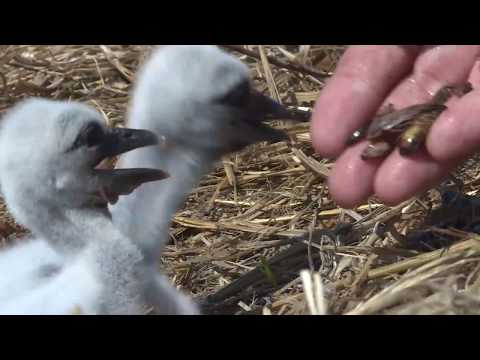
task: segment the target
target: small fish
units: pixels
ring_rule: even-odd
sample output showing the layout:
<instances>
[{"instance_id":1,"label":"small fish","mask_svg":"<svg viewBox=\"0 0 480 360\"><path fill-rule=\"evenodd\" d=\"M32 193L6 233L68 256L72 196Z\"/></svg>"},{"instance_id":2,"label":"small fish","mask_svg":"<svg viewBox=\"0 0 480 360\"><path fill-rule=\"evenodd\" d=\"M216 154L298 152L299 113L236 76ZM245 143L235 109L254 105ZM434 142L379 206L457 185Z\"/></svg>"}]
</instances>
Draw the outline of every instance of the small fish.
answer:
<instances>
[{"instance_id":1,"label":"small fish","mask_svg":"<svg viewBox=\"0 0 480 360\"><path fill-rule=\"evenodd\" d=\"M376 139L388 133L400 132L406 129L413 119L422 114L434 111L443 111L447 106L436 104L429 104L421 104L410 106L406 108L374 118L367 131L366 135L368 140Z\"/></svg>"},{"instance_id":2,"label":"small fish","mask_svg":"<svg viewBox=\"0 0 480 360\"><path fill-rule=\"evenodd\" d=\"M455 85L445 86L436 92L434 96L431 101L431 103L438 104L445 104L451 97L453 94L457 97L461 97L466 94L473 90L473 88L470 82L466 82L465 84L461 85Z\"/></svg>"},{"instance_id":3,"label":"small fish","mask_svg":"<svg viewBox=\"0 0 480 360\"><path fill-rule=\"evenodd\" d=\"M371 141L373 142L369 142L367 146L363 151L361 155L362 159L369 159L382 157L384 156L392 150L393 146L389 143L385 141Z\"/></svg>"},{"instance_id":4,"label":"small fish","mask_svg":"<svg viewBox=\"0 0 480 360\"><path fill-rule=\"evenodd\" d=\"M443 105L429 104L420 104L411 106L398 111L393 112L376 117L371 124L367 131L366 139L370 140L367 146L361 155L363 159L379 158L387 155L392 151L394 146L381 138L387 135L401 132L408 128L413 119L424 116L426 114L440 112L447 108ZM411 139L408 137L407 141Z\"/></svg>"},{"instance_id":5,"label":"small fish","mask_svg":"<svg viewBox=\"0 0 480 360\"><path fill-rule=\"evenodd\" d=\"M442 110L437 111L433 111L429 113L423 114L416 118L413 122L400 136L398 141L399 151L402 156L408 156L414 153L419 150L424 143L429 131L435 120L440 114Z\"/></svg>"},{"instance_id":6,"label":"small fish","mask_svg":"<svg viewBox=\"0 0 480 360\"><path fill-rule=\"evenodd\" d=\"M408 156L418 151L425 142L427 136L434 122L445 109L438 108L426 113L422 113L414 119L410 126L406 128L404 132L400 136L398 141L399 151L402 156ZM471 83L467 82L466 84L454 86L446 86L437 91L432 100L432 104L437 104L446 108L443 104L450 99L452 95L460 97L471 91L473 89Z\"/></svg>"},{"instance_id":7,"label":"small fish","mask_svg":"<svg viewBox=\"0 0 480 360\"><path fill-rule=\"evenodd\" d=\"M353 145L365 136L367 129L366 127L358 129L357 130L353 132L349 139L347 141L347 145Z\"/></svg>"},{"instance_id":8,"label":"small fish","mask_svg":"<svg viewBox=\"0 0 480 360\"><path fill-rule=\"evenodd\" d=\"M369 126L368 125L354 131L350 137L347 141L347 145L352 145L354 144L363 138L364 138L368 130ZM377 118L387 114L395 111L393 104L389 103L385 107L381 109L373 120L374 122L376 118Z\"/></svg>"},{"instance_id":9,"label":"small fish","mask_svg":"<svg viewBox=\"0 0 480 360\"><path fill-rule=\"evenodd\" d=\"M445 86L436 92L431 101L427 103L413 105L400 110L394 111L391 105L373 119L367 129L359 129L353 133L348 142L349 146L365 136L370 141L362 154L363 159L377 158L388 155L393 148L387 138L392 135L397 137L396 141L402 156L408 156L419 150L424 143L429 131L434 122L447 107L444 104L454 95L460 97L464 95L472 90L472 85L468 82L461 85L451 85Z\"/></svg>"}]
</instances>

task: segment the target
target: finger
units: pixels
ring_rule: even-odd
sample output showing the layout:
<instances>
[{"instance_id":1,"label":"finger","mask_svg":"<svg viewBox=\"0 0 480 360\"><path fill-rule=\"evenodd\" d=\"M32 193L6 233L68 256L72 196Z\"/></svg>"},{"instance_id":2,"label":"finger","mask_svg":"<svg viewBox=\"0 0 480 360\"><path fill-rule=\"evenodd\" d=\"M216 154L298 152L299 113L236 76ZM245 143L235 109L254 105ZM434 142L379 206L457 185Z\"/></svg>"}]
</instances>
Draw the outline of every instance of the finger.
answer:
<instances>
[{"instance_id":1,"label":"finger","mask_svg":"<svg viewBox=\"0 0 480 360\"><path fill-rule=\"evenodd\" d=\"M445 110L434 124L427 139L427 149L437 161L447 161L460 158L464 158L476 152L480 149L480 90L480 74L479 61L473 69L469 80L476 89L449 105L447 110Z\"/></svg>"},{"instance_id":2,"label":"finger","mask_svg":"<svg viewBox=\"0 0 480 360\"><path fill-rule=\"evenodd\" d=\"M440 163L435 160L425 152L420 152L410 157L402 157L397 148L384 162L375 175L373 191L380 201L388 205L395 205L410 198L418 193L425 191L439 183L455 166L455 162L444 162Z\"/></svg>"},{"instance_id":3,"label":"finger","mask_svg":"<svg viewBox=\"0 0 480 360\"><path fill-rule=\"evenodd\" d=\"M383 46L352 46L346 52L340 61L333 76L321 93L316 103L311 125L312 143L318 153L326 157L337 157L345 148L345 144L350 134L368 120L376 111L384 98L395 84L411 70L415 56L418 51L417 47Z\"/></svg>"},{"instance_id":4,"label":"finger","mask_svg":"<svg viewBox=\"0 0 480 360\"><path fill-rule=\"evenodd\" d=\"M472 84L474 88L476 88L480 87L480 45L479 48L479 53L475 62L474 66L473 66L469 76L469 80Z\"/></svg>"},{"instance_id":5,"label":"finger","mask_svg":"<svg viewBox=\"0 0 480 360\"><path fill-rule=\"evenodd\" d=\"M431 100L434 94L442 87L446 85L457 84L466 81L478 55L480 46L468 46L446 45L426 48L418 57L411 74L404 79L392 92L388 97L386 103L391 103L397 108L402 108L414 104Z\"/></svg>"},{"instance_id":6,"label":"finger","mask_svg":"<svg viewBox=\"0 0 480 360\"><path fill-rule=\"evenodd\" d=\"M476 57L475 49L469 46L441 46L426 51L420 55L414 69L413 73L404 80L392 93L387 101L391 102L399 108L431 99L432 95L440 88L447 84L457 84L466 80ZM454 158L458 160L458 156L451 157L452 161L445 163L438 163L438 156L433 157L425 154L411 157L402 157L396 150L383 162L375 176L374 192L383 201L390 204L394 204L412 197L417 193L425 190L430 186L441 180L455 164ZM458 99L451 99L454 104ZM446 113L450 112L447 108Z\"/></svg>"},{"instance_id":7,"label":"finger","mask_svg":"<svg viewBox=\"0 0 480 360\"><path fill-rule=\"evenodd\" d=\"M381 163L382 159L374 159L367 161L361 160L361 154L366 145L365 140L345 150L335 163L328 180L329 192L338 205L344 208L352 208L367 200L369 196L373 193L373 183L377 169Z\"/></svg>"}]
</instances>

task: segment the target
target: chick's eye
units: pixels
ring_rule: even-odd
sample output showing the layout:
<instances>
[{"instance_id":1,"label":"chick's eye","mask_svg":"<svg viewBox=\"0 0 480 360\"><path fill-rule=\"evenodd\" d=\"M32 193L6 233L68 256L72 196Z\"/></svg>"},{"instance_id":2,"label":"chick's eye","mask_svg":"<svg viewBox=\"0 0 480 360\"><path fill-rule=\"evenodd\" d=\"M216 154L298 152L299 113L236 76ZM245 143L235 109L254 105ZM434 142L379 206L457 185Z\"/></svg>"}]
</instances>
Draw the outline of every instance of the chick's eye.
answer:
<instances>
[{"instance_id":1,"label":"chick's eye","mask_svg":"<svg viewBox=\"0 0 480 360\"><path fill-rule=\"evenodd\" d=\"M92 122L85 127L80 133L76 139L74 143L68 151L74 150L83 146L91 147L97 145L102 142L105 135L102 127L98 124Z\"/></svg>"},{"instance_id":2,"label":"chick's eye","mask_svg":"<svg viewBox=\"0 0 480 360\"><path fill-rule=\"evenodd\" d=\"M85 143L88 147L92 147L97 145L101 143L103 140L105 135L103 130L100 125L96 124L90 124L86 129L84 135L85 133Z\"/></svg>"},{"instance_id":3,"label":"chick's eye","mask_svg":"<svg viewBox=\"0 0 480 360\"><path fill-rule=\"evenodd\" d=\"M248 102L250 95L250 84L247 82L243 82L236 86L220 99L220 102L223 104L232 106L236 107L240 107L245 106Z\"/></svg>"}]
</instances>

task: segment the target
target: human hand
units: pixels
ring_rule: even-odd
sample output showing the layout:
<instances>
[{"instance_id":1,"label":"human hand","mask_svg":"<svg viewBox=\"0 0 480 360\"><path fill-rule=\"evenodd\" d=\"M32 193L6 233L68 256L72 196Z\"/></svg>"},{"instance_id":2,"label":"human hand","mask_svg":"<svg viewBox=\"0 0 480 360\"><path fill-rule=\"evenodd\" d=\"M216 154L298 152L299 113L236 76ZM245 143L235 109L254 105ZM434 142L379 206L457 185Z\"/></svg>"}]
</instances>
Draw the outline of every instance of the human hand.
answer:
<instances>
[{"instance_id":1,"label":"human hand","mask_svg":"<svg viewBox=\"0 0 480 360\"><path fill-rule=\"evenodd\" d=\"M337 159L329 178L329 189L332 196L340 206L348 208L356 206L374 194L383 202L390 205L397 204L439 183L452 170L480 148L480 46L456 45L428 46L394 46L351 46L345 53L340 61L334 74L316 102L311 127L313 146L320 155ZM362 160L361 153L367 144L364 140L348 148L346 143L352 132L366 124L380 108L391 102L396 109L429 101L437 90L448 84L458 84L469 80L475 90L460 98L453 97L445 104L449 107L435 121L427 138L425 149L409 157L402 157L396 148L387 158Z\"/></svg>"}]
</instances>

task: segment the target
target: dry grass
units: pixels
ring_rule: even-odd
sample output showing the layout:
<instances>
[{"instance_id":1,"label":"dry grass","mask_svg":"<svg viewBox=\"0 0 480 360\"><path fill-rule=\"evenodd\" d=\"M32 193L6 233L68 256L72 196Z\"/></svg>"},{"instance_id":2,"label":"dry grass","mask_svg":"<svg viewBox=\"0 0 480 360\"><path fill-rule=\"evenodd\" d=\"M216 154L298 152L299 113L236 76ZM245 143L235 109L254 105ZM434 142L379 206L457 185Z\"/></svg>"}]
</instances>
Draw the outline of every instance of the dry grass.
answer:
<instances>
[{"instance_id":1,"label":"dry grass","mask_svg":"<svg viewBox=\"0 0 480 360\"><path fill-rule=\"evenodd\" d=\"M290 141L270 145L260 144L226 158L192 193L185 206L175 217L171 231L172 245L168 246L161 261L163 267L178 287L190 292L198 299L205 299L236 280L240 282L240 289L216 307L215 313L294 314L316 313L351 314L458 314L480 312L480 236L459 231L442 230L456 242L449 247L420 252L405 247L404 235L421 226L423 218L439 204L438 193L434 190L391 209L373 200L353 210L339 209L329 196L326 180L332 163L313 154L308 133L308 123L289 127ZM4 111L21 98L32 96L79 100L98 108L110 125L117 126L123 123L132 80L139 63L150 49L145 46L1 46L0 51L0 111ZM233 46L228 49L248 64L258 89L289 105L311 107L343 51L345 46L303 45L299 46ZM337 223L351 223L353 241L334 244L326 238L320 243L304 237L300 240L291 238L316 229L333 229ZM311 245L308 252L301 252L285 260L287 276L278 276L278 270L267 261L289 246L297 246L301 240ZM2 207L0 214L0 233L5 244L23 232ZM479 167L474 159L460 173L467 193L477 194ZM321 274L322 285L317 274L299 273L302 267L312 267ZM246 274L255 269L260 271L254 287ZM381 224L387 224L386 231L377 231Z\"/></svg>"}]
</instances>

